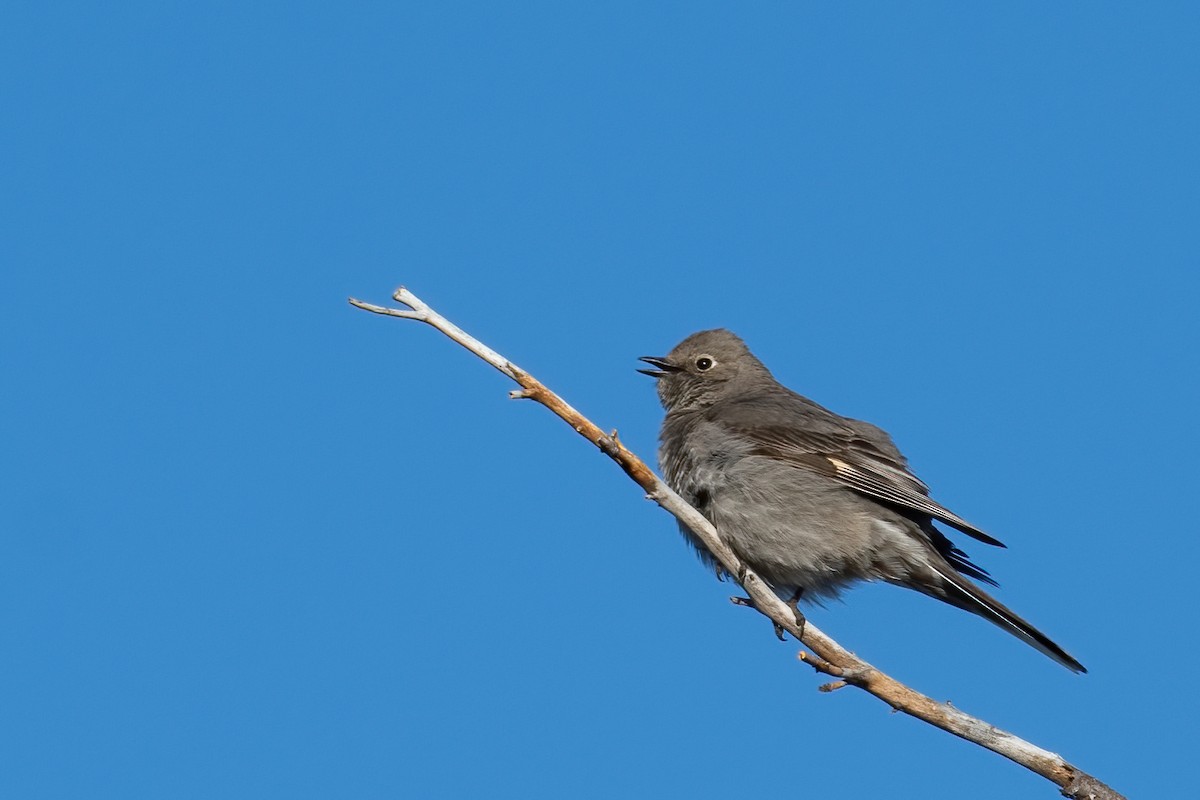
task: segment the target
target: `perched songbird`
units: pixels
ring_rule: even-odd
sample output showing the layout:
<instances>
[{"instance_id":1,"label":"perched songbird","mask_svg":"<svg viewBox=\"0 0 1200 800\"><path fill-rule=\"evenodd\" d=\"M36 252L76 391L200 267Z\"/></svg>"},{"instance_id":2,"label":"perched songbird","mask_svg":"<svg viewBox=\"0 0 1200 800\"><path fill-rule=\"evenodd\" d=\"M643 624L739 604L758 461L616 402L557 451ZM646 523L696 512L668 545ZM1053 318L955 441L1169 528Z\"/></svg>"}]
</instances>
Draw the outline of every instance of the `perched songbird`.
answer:
<instances>
[{"instance_id":1,"label":"perched songbird","mask_svg":"<svg viewBox=\"0 0 1200 800\"><path fill-rule=\"evenodd\" d=\"M974 564L933 524L936 520L989 545L1004 545L930 498L927 486L913 474L889 435L874 425L838 415L781 385L735 334L721 329L695 332L664 357L642 357L656 369L638 370L657 379L657 392L666 412L660 435L659 463L667 483L706 517L737 555L784 599L832 597L854 581L880 580L912 589L983 617L1074 671L1087 672L1083 666L1050 639L965 577L996 585L985 570ZM712 556L685 526L680 528L707 564L722 573Z\"/></svg>"}]
</instances>

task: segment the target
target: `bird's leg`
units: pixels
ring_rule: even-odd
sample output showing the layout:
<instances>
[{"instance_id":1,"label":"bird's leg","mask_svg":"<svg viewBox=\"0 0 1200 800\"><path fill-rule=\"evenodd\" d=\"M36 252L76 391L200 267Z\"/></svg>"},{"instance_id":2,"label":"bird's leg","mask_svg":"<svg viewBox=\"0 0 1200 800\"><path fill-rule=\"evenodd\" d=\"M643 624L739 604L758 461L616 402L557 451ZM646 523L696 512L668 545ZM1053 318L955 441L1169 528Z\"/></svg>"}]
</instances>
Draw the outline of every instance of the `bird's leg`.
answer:
<instances>
[{"instance_id":1,"label":"bird's leg","mask_svg":"<svg viewBox=\"0 0 1200 800\"><path fill-rule=\"evenodd\" d=\"M791 608L794 614L797 627L801 636L803 635L806 623L806 619L803 613L799 609L799 603L805 590L801 587L797 587L790 599L787 601L787 605Z\"/></svg>"}]
</instances>

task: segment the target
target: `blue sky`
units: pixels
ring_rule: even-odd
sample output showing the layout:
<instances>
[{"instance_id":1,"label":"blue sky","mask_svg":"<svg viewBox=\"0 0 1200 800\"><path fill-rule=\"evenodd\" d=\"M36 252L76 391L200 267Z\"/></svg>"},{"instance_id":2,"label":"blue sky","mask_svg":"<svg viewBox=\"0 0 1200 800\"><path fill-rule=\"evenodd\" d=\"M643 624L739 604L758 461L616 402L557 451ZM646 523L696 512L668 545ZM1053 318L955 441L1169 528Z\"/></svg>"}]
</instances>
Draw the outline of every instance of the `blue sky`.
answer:
<instances>
[{"instance_id":1,"label":"blue sky","mask_svg":"<svg viewBox=\"0 0 1200 800\"><path fill-rule=\"evenodd\" d=\"M1008 543L1005 552L963 543L1003 584L999 596L1059 641L1092 671L1077 677L982 621L894 587L863 587L811 619L894 676L1057 752L1134 797L1168 794L1195 748L1195 617L1198 289L1200 12L1194 4L440 3L126 3L117 5L12 2L0 14L0 243L5 413L0 418L0 795L25 798L388 797L760 797L798 793L981 798L1057 796L1043 779L849 691L818 695L818 679L692 558L665 512L543 408L506 400L507 381L426 327L351 310L348 294L380 302L402 283L651 458L661 411L634 358L663 352L692 330L720 325L739 331L782 381L838 411L886 426L941 501Z\"/></svg>"}]
</instances>

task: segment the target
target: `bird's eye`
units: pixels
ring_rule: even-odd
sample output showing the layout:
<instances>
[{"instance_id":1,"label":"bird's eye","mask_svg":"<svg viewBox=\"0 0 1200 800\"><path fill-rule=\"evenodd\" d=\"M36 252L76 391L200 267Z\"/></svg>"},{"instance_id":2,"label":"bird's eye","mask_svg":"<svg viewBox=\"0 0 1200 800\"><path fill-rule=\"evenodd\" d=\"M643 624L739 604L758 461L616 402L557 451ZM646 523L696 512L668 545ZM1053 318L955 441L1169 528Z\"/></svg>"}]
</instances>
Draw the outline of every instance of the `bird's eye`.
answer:
<instances>
[{"instance_id":1,"label":"bird's eye","mask_svg":"<svg viewBox=\"0 0 1200 800\"><path fill-rule=\"evenodd\" d=\"M707 356L700 356L695 363L697 368L701 371L705 371L711 368L715 363L713 359Z\"/></svg>"}]
</instances>

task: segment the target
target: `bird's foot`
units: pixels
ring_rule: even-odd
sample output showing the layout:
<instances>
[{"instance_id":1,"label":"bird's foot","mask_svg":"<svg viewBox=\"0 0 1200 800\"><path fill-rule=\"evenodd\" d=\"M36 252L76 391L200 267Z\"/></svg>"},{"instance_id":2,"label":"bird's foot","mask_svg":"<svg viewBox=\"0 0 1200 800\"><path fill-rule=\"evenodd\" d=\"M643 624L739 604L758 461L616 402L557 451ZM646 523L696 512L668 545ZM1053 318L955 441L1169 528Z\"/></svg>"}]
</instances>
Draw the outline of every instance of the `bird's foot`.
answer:
<instances>
[{"instance_id":1,"label":"bird's foot","mask_svg":"<svg viewBox=\"0 0 1200 800\"><path fill-rule=\"evenodd\" d=\"M735 605L757 609L757 606L751 598L745 597L732 596L728 599ZM772 620L774 631L777 638L781 641L786 641L785 636L785 629L778 623ZM797 610L797 622L800 627L801 633L803 632L803 617Z\"/></svg>"},{"instance_id":2,"label":"bird's foot","mask_svg":"<svg viewBox=\"0 0 1200 800\"><path fill-rule=\"evenodd\" d=\"M804 592L803 588L797 588L787 603L789 607L793 612L800 636L803 635L806 623L806 618L799 608L799 604Z\"/></svg>"}]
</instances>

